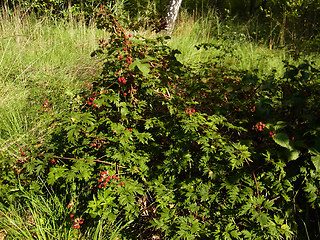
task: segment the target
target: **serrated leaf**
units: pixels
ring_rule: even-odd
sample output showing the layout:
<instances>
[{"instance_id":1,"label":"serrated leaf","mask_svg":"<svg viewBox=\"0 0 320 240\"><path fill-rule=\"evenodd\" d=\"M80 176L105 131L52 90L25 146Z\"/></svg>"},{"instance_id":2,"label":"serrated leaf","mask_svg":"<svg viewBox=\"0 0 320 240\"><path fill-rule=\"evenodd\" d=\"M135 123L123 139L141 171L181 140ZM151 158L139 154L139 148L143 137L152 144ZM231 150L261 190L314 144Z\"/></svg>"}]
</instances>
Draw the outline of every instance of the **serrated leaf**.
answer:
<instances>
[{"instance_id":1,"label":"serrated leaf","mask_svg":"<svg viewBox=\"0 0 320 240\"><path fill-rule=\"evenodd\" d=\"M65 176L65 172L69 170L65 167L59 166L57 167L51 168L49 172L47 180L48 184L49 184L53 185L57 179L59 179L61 177Z\"/></svg>"}]
</instances>

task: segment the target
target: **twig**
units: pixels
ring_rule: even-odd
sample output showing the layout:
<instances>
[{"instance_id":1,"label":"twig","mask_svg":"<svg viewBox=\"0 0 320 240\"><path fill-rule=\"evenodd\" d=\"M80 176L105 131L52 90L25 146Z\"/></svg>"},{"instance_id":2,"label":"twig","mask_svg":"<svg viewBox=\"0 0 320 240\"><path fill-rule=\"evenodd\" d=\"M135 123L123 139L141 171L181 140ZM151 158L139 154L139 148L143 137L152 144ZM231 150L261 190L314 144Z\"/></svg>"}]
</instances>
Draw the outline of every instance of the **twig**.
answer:
<instances>
[{"instance_id":1,"label":"twig","mask_svg":"<svg viewBox=\"0 0 320 240\"><path fill-rule=\"evenodd\" d=\"M254 171L253 171L249 162L246 158L244 158L245 160L252 172L252 176L253 175L256 186L257 193L258 197L260 197L258 185L256 177Z\"/></svg>"},{"instance_id":2,"label":"twig","mask_svg":"<svg viewBox=\"0 0 320 240\"><path fill-rule=\"evenodd\" d=\"M113 163L105 161L99 160L103 158L103 157L107 157L105 156L103 156L97 159L81 159L71 158L65 157L53 156L53 158L63 159L65 160L80 161L85 161L98 162L107 164L111 165L115 165L120 168L128 168L126 167L117 165L116 163Z\"/></svg>"}]
</instances>

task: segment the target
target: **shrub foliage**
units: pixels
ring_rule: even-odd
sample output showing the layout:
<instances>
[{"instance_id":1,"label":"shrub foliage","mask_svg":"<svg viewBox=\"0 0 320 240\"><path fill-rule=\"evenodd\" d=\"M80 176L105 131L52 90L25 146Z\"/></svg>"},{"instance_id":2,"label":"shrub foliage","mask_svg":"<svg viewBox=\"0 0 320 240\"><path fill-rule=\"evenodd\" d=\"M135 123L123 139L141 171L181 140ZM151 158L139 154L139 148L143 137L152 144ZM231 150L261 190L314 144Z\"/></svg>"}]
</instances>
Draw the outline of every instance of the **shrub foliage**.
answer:
<instances>
[{"instance_id":1,"label":"shrub foliage","mask_svg":"<svg viewBox=\"0 0 320 240\"><path fill-rule=\"evenodd\" d=\"M115 236L121 239L188 239L291 239L300 234L298 220L302 219L312 226L313 222L307 216L306 212L319 206L319 173L320 169L319 112L319 71L306 62L297 67L288 64L286 75L280 80L268 75L263 79L241 72L229 71L226 67L210 62L195 66L185 66L175 58L180 52L167 46L168 36L149 39L127 33L108 10L102 9L98 13L99 26L110 32L110 39L100 39L100 47L93 54L103 59L104 63L101 76L87 84L87 90L74 98L68 112L54 117L48 138L44 143L22 153L24 161L16 171L20 183L34 192L45 186L36 179L43 179L57 195L65 195L70 202L66 208L71 215L70 225L79 236L96 224L101 224L104 238ZM52 117L50 113L50 103L46 102L44 116ZM1 181L10 189L9 182L14 180L8 178Z\"/></svg>"}]
</instances>

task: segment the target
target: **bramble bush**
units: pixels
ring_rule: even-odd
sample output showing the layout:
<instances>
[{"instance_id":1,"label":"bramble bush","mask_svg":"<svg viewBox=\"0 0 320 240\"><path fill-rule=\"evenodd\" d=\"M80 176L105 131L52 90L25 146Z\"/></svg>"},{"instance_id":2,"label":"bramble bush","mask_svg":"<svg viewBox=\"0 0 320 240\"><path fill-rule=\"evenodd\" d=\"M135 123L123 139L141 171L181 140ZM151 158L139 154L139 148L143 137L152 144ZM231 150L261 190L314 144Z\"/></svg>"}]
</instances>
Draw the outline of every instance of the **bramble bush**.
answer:
<instances>
[{"instance_id":1,"label":"bramble bush","mask_svg":"<svg viewBox=\"0 0 320 240\"><path fill-rule=\"evenodd\" d=\"M131 36L119 24L117 20L108 10L101 8L98 13L98 27L110 31L110 39L100 39L100 47L92 54L102 58L104 62L101 77L87 83L87 90L74 98L67 113L54 116L47 141L21 153L23 159L15 173L20 183L31 191L38 191L46 185L36 179L44 179L56 195L66 195L69 202L66 207L66 214L70 214L70 225L79 237L89 231L92 226L101 225L100 238L107 239L291 239L303 232L299 224L300 219L311 226L309 234L318 234L313 227L315 223L310 220L310 209L318 209L319 201L320 142L319 138L319 71L308 62L298 66L287 65L287 74L281 79L275 79L272 75L261 79L244 72L235 72L213 62L203 63L197 66L185 66L175 58L179 51L167 46L168 37L147 38L137 35ZM53 117L50 113L50 102L46 102L44 116Z\"/></svg>"}]
</instances>

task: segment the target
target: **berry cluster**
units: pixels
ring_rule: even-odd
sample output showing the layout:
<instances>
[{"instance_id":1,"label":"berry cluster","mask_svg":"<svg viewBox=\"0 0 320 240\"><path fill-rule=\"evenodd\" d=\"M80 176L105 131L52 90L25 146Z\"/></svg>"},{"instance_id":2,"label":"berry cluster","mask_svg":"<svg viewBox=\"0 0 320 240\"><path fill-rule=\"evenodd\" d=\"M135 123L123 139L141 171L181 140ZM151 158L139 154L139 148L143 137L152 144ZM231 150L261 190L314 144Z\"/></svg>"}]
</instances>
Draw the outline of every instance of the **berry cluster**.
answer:
<instances>
[{"instance_id":1,"label":"berry cluster","mask_svg":"<svg viewBox=\"0 0 320 240\"><path fill-rule=\"evenodd\" d=\"M270 131L269 134L270 137L273 138L274 138L274 134L275 132L274 131Z\"/></svg>"},{"instance_id":2,"label":"berry cluster","mask_svg":"<svg viewBox=\"0 0 320 240\"><path fill-rule=\"evenodd\" d=\"M95 104L94 103L96 95L96 93L94 92L92 92L92 96L88 98L87 104L90 106L93 105L93 107L99 107Z\"/></svg>"},{"instance_id":3,"label":"berry cluster","mask_svg":"<svg viewBox=\"0 0 320 240\"><path fill-rule=\"evenodd\" d=\"M121 83L126 84L126 81L124 77L120 77L119 79L118 77L118 81Z\"/></svg>"},{"instance_id":4,"label":"berry cluster","mask_svg":"<svg viewBox=\"0 0 320 240\"><path fill-rule=\"evenodd\" d=\"M48 110L51 114L51 111L48 100L45 100L42 105L41 108L42 110L43 108L43 113L47 112Z\"/></svg>"},{"instance_id":5,"label":"berry cluster","mask_svg":"<svg viewBox=\"0 0 320 240\"><path fill-rule=\"evenodd\" d=\"M26 156L26 152L23 150L21 150L21 157L13 167L13 169L18 173L16 174L20 174L24 165L27 161L28 157ZM30 149L31 148L27 149L30 150Z\"/></svg>"},{"instance_id":6,"label":"berry cluster","mask_svg":"<svg viewBox=\"0 0 320 240\"><path fill-rule=\"evenodd\" d=\"M176 86L174 86L174 90L176 91L176 95L178 96L182 95L180 94L184 92L184 89L182 89Z\"/></svg>"},{"instance_id":7,"label":"berry cluster","mask_svg":"<svg viewBox=\"0 0 320 240\"><path fill-rule=\"evenodd\" d=\"M253 126L252 129L253 130L259 131L262 132L266 125L264 123L260 122L259 123Z\"/></svg>"},{"instance_id":8,"label":"berry cluster","mask_svg":"<svg viewBox=\"0 0 320 240\"><path fill-rule=\"evenodd\" d=\"M126 63L127 61L127 66L129 66L132 62L132 60L128 57L127 56Z\"/></svg>"},{"instance_id":9,"label":"berry cluster","mask_svg":"<svg viewBox=\"0 0 320 240\"><path fill-rule=\"evenodd\" d=\"M99 184L100 183L98 187L100 188L105 187L106 187L106 186L110 180L114 179L115 180L119 180L119 177L115 175L108 175L108 171L106 170L101 172L100 177L98 180ZM124 182L121 182L120 185L124 185Z\"/></svg>"},{"instance_id":10,"label":"berry cluster","mask_svg":"<svg viewBox=\"0 0 320 240\"><path fill-rule=\"evenodd\" d=\"M192 114L196 112L196 110L195 109L191 109L189 108L184 111L190 116Z\"/></svg>"},{"instance_id":11,"label":"berry cluster","mask_svg":"<svg viewBox=\"0 0 320 240\"><path fill-rule=\"evenodd\" d=\"M75 229L79 229L81 224L83 224L84 220L83 218L74 218L75 214L72 214L70 215L74 230Z\"/></svg>"},{"instance_id":12,"label":"berry cluster","mask_svg":"<svg viewBox=\"0 0 320 240\"><path fill-rule=\"evenodd\" d=\"M93 140L90 144L91 147L97 147L95 148L100 149L103 144L105 144L105 141L101 139L96 139L98 140Z\"/></svg>"}]
</instances>

